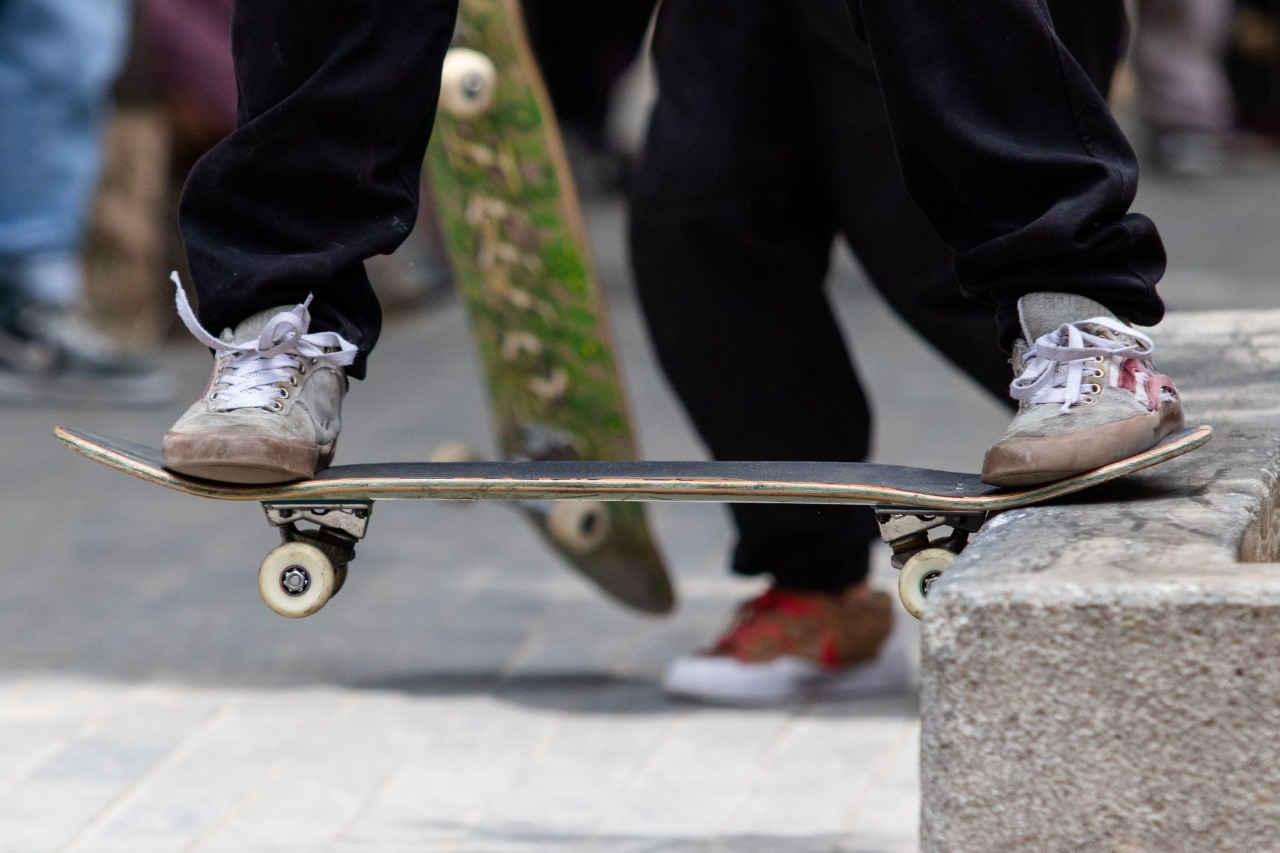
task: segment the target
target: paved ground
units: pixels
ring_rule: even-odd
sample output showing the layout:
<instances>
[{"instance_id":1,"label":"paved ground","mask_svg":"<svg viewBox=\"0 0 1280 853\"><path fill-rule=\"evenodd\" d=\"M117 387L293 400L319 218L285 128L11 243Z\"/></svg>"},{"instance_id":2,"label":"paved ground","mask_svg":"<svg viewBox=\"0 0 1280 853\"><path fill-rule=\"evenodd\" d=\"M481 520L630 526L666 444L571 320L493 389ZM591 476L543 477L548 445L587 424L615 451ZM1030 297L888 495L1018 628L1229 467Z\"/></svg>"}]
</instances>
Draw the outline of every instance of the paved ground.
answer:
<instances>
[{"instance_id":1,"label":"paved ground","mask_svg":"<svg viewBox=\"0 0 1280 853\"><path fill-rule=\"evenodd\" d=\"M273 540L255 505L218 504L166 493L85 463L59 447L50 432L59 421L153 442L183 405L154 412L1 409L0 577L0 851L150 851L387 850L498 853L502 851L914 851L918 805L915 696L767 711L709 709L665 702L654 680L669 657L706 641L750 585L726 578L723 565L730 534L720 507L657 506L655 526L680 582L681 608L670 620L639 618L608 604L554 561L509 510L496 505L381 504L343 594L316 617L295 623L270 614L256 596L254 568ZM1280 267L1280 167L1253 156L1230 178L1189 186L1149 180L1139 206L1159 218L1174 261L1166 292L1173 308L1275 307L1274 274ZM843 263L833 290L880 414L879 460L971 470L1004 421L1000 410L911 341ZM393 323L369 381L353 391L341 457L347 462L423 457L438 440L484 434L484 410L475 367L457 308L447 306ZM590 211L648 457L691 458L702 454L656 372L628 294L617 205L605 203ZM207 359L195 346L175 345L166 354L193 394L206 378Z\"/></svg>"}]
</instances>

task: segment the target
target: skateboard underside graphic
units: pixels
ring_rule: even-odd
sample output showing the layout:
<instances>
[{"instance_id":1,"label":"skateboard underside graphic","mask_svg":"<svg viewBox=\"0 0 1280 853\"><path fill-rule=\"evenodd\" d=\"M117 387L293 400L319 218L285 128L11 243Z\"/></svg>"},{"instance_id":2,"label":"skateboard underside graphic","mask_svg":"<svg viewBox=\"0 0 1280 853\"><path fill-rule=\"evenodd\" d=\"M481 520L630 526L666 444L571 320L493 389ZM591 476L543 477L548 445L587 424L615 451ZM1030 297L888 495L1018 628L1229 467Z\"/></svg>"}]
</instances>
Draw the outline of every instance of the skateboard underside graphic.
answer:
<instances>
[{"instance_id":1,"label":"skateboard underside graphic","mask_svg":"<svg viewBox=\"0 0 1280 853\"><path fill-rule=\"evenodd\" d=\"M440 107L426 166L456 285L483 368L499 457L506 460L635 460L638 454L615 347L561 136L527 38L519 0L462 0L455 36L444 67ZM674 605L674 591L639 504L556 505L518 504L543 537L568 563L618 601L648 612L665 612ZM480 457L479 451L458 450L456 444L443 456Z\"/></svg>"}]
</instances>

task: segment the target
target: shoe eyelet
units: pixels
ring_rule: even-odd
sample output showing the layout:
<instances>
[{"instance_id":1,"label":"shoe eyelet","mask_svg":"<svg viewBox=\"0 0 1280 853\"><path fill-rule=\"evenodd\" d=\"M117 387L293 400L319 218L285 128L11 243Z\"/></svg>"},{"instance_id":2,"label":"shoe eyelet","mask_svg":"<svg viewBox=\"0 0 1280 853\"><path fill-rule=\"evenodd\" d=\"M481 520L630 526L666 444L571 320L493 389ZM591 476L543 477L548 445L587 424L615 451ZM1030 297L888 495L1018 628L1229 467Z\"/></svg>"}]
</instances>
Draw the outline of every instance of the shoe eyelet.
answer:
<instances>
[{"instance_id":1,"label":"shoe eyelet","mask_svg":"<svg viewBox=\"0 0 1280 853\"><path fill-rule=\"evenodd\" d=\"M288 399L290 395L288 389L283 387L279 387L279 392L278 396L282 399Z\"/></svg>"},{"instance_id":2,"label":"shoe eyelet","mask_svg":"<svg viewBox=\"0 0 1280 853\"><path fill-rule=\"evenodd\" d=\"M284 405L279 401L277 400L270 403L267 408L274 412L279 412L283 411Z\"/></svg>"},{"instance_id":3,"label":"shoe eyelet","mask_svg":"<svg viewBox=\"0 0 1280 853\"><path fill-rule=\"evenodd\" d=\"M294 387L297 387L299 384L299 380L297 376L291 375L288 380L289 384Z\"/></svg>"},{"instance_id":4,"label":"shoe eyelet","mask_svg":"<svg viewBox=\"0 0 1280 853\"><path fill-rule=\"evenodd\" d=\"M1102 389L1101 385L1097 383L1090 383L1089 387L1091 389L1090 393L1094 395L1101 393Z\"/></svg>"}]
</instances>

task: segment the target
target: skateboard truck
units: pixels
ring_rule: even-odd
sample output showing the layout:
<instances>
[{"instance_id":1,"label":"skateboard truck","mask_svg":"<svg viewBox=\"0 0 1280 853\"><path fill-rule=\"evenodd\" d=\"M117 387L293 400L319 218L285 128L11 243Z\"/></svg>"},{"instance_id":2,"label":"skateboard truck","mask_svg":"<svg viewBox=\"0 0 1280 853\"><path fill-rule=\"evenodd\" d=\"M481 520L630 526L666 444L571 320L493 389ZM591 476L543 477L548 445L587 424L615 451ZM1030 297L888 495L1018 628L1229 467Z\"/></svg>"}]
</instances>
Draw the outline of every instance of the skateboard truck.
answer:
<instances>
[{"instance_id":1,"label":"skateboard truck","mask_svg":"<svg viewBox=\"0 0 1280 853\"><path fill-rule=\"evenodd\" d=\"M900 570L898 587L900 599L908 611L917 618L921 617L930 590L966 545L970 534L977 532L987 520L988 512L923 513L917 508L886 508L876 510L876 519L883 539L893 551L892 565ZM930 539L930 532L941 527L949 527L952 533L944 538Z\"/></svg>"},{"instance_id":2,"label":"skateboard truck","mask_svg":"<svg viewBox=\"0 0 1280 853\"><path fill-rule=\"evenodd\" d=\"M355 545L365 535L372 510L373 501L335 502L262 502L268 523L280 531L282 543L267 554L259 569L259 590L268 607L281 615L297 618L313 614L341 589L346 577L348 564L355 557Z\"/></svg>"}]
</instances>

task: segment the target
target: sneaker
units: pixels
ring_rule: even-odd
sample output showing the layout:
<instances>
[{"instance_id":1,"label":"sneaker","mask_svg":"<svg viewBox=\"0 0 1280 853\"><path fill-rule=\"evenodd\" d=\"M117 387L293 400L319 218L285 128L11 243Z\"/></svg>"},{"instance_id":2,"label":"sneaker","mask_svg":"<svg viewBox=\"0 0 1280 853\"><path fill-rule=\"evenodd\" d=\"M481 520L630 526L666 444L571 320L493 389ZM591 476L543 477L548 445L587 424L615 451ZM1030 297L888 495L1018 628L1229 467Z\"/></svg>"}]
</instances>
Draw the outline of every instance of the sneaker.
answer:
<instances>
[{"instance_id":1,"label":"sneaker","mask_svg":"<svg viewBox=\"0 0 1280 853\"><path fill-rule=\"evenodd\" d=\"M166 433L162 446L164 467L182 474L218 481L250 484L285 482L310 477L331 463L340 429L340 408L348 385L344 367L355 361L356 347L333 332L308 333L310 297L299 306L274 308L254 315L216 339L199 325L179 284L179 314L193 335L216 352L212 376L203 394Z\"/></svg>"},{"instance_id":2,"label":"sneaker","mask_svg":"<svg viewBox=\"0 0 1280 853\"><path fill-rule=\"evenodd\" d=\"M84 317L74 310L40 303L16 296L14 291L6 289L0 293L0 402L111 405L160 405L172 399L175 389L171 374L124 356Z\"/></svg>"},{"instance_id":3,"label":"sneaker","mask_svg":"<svg viewBox=\"0 0 1280 853\"><path fill-rule=\"evenodd\" d=\"M834 700L879 695L906 688L910 679L905 622L886 594L868 592L863 586L842 595L793 591L775 586L740 608L732 626L709 651L679 657L669 665L663 677L663 688L673 696L720 704L759 706L817 700Z\"/></svg>"},{"instance_id":4,"label":"sneaker","mask_svg":"<svg viewBox=\"0 0 1280 853\"><path fill-rule=\"evenodd\" d=\"M1185 425L1180 397L1171 380L1156 371L1150 357L1153 350L1151 338L1124 324L1100 304L1082 296L1058 293L1033 293L1019 300L1019 314L1024 337L1016 342L1012 362L1017 376L1009 389L1012 396L1020 406L1006 434L987 451L982 474L983 481L997 486L1021 486L1053 481L1109 464L1149 449L1169 433Z\"/></svg>"}]
</instances>

